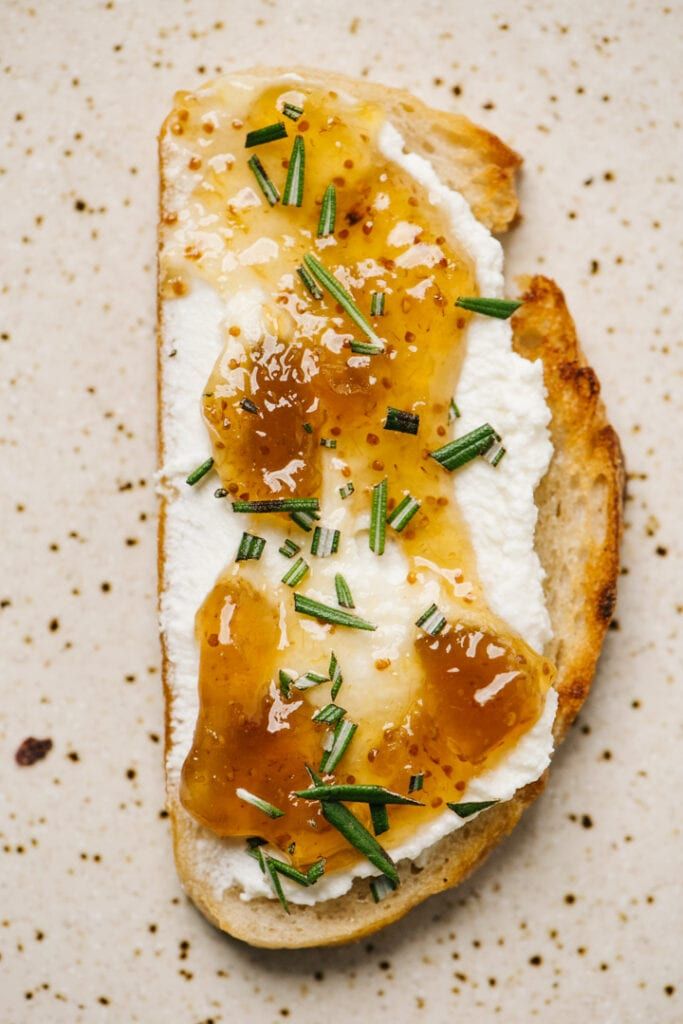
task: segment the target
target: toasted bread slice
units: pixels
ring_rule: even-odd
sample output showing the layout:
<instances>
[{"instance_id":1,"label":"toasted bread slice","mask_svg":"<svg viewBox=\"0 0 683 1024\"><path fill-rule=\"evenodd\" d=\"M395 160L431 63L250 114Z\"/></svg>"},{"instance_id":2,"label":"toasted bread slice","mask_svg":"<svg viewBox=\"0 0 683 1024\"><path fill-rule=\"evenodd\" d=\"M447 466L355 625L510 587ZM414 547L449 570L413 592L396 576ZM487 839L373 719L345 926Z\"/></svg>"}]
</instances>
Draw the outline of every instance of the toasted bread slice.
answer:
<instances>
[{"instance_id":1,"label":"toasted bread slice","mask_svg":"<svg viewBox=\"0 0 683 1024\"><path fill-rule=\"evenodd\" d=\"M586 363L561 291L551 280L539 276L522 282L525 303L513 320L514 346L523 357L542 360L552 420L553 461L536 494L539 513L535 544L546 573L546 597L555 637L545 653L556 662L559 704L555 727L555 739L560 742L588 693L615 601L623 485L623 464L618 440L607 420L595 374ZM524 810L545 787L545 776L434 845L421 859L421 865L400 862L401 886L387 901L373 903L366 881L357 880L345 896L310 906L293 905L288 917L274 899L242 900L236 889L217 894L206 882L207 832L181 807L177 787L169 787L167 798L172 824L177 868L186 891L211 922L229 934L258 946L291 948L344 943L368 934L399 918L425 898L460 883L514 827ZM462 117L430 109L404 91L314 71L310 76L387 108L388 117L405 136L407 147L429 158L444 181L465 195L479 219L495 231L506 230L518 212L513 177L521 159L497 138ZM167 703L167 751L175 741L169 726L172 696L171 667L164 654L163 674ZM164 587L164 502L162 498L159 550L160 593ZM164 461L163 440L164 394L159 401L161 465ZM165 205L162 169L162 213Z\"/></svg>"}]
</instances>

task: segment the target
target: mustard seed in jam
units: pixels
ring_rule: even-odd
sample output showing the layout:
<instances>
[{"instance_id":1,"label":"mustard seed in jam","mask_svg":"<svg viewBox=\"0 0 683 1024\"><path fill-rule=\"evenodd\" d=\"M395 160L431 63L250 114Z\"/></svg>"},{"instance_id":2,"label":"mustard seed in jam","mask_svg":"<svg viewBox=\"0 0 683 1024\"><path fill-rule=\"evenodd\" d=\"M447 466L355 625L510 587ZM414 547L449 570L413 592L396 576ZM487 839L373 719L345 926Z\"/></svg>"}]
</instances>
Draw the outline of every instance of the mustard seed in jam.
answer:
<instances>
[{"instance_id":1,"label":"mustard seed in jam","mask_svg":"<svg viewBox=\"0 0 683 1024\"><path fill-rule=\"evenodd\" d=\"M306 764L318 769L327 728L311 718L330 698L330 681L284 694L277 684L281 668L324 673L333 650L345 679L336 701L358 728L333 774L337 782L374 783L407 794L411 776L423 775L422 807L392 806L386 844L389 850L463 794L469 780L495 765L539 717L554 670L486 606L470 540L457 506L453 478L429 455L450 437L449 410L464 353L464 336L471 314L454 307L455 296L477 294L473 265L455 238L444 237L443 216L421 185L383 155L378 139L384 115L375 107L347 103L330 91L279 82L257 94L233 91L225 81L179 98L169 122L173 145L193 181L192 203L163 224L162 295L179 297L199 279L209 283L226 303L225 343L200 399L216 468L228 497L248 501L286 497L318 497L324 518L343 515L339 553L323 560L309 553L310 538L281 514L245 518L245 529L258 533L261 525L295 539L311 568L300 590L336 606L326 562L348 556L389 577L401 557L408 588L438 587L438 606L448 624L435 636L410 623L398 639L388 630L369 633L304 619L293 610L292 588L272 580L257 560L228 565L197 614L200 709L193 744L182 771L181 799L188 812L219 836L262 836L304 867L324 855L328 871L353 863L358 855L321 815L319 805L291 796L309 784ZM281 193L295 136L305 140L305 171L302 207L270 205L246 161L254 152ZM420 505L402 531L387 525L386 553L380 557L368 548L367 531L372 488L388 480L388 517L408 494ZM366 351L369 339L324 287L316 298L297 272L310 252L344 287L381 341L380 352ZM278 120L283 101L304 107L305 114L286 126L287 136L244 152L245 134ZM330 182L336 189L335 233L317 238L322 198ZM286 812L273 820L236 795L241 787ZM386 429L387 409L398 410L417 432ZM369 827L368 807L353 805L353 812ZM372 622L373 606L355 610Z\"/></svg>"}]
</instances>

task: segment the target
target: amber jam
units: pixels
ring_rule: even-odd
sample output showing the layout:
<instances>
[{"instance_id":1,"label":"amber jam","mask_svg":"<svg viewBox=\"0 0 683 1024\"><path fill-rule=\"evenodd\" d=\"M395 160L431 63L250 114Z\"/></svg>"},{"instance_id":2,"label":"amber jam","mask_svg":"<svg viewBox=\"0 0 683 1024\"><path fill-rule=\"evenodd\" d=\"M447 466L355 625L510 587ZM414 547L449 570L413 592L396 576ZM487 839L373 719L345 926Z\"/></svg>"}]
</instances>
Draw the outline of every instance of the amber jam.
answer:
<instances>
[{"instance_id":1,"label":"amber jam","mask_svg":"<svg viewBox=\"0 0 683 1024\"><path fill-rule=\"evenodd\" d=\"M428 636L407 619L402 640L388 640L381 620L376 633L329 626L316 628L293 611L292 589L267 577L261 562L230 563L197 614L200 710L194 740L183 770L181 796L186 810L220 836L260 835L286 850L294 843L293 862L305 865L324 854L329 870L355 861L357 853L320 816L317 805L290 795L308 785L305 763L318 767L326 728L311 721L312 713L330 700L330 683L283 698L277 686L279 668L324 670L333 649L346 676L337 701L359 727L335 774L336 781L375 782L406 794L410 776L424 773L423 808L394 807L384 840L389 848L463 794L468 780L494 765L539 717L553 669L487 608L470 541L456 503L453 477L428 455L452 437L448 408L458 381L468 315L454 306L456 296L477 294L473 267L421 185L383 155L378 141L383 115L374 107L349 105L334 93L281 83L252 95L226 86L180 96L166 133L193 182L192 202L165 226L161 259L163 294L182 295L201 277L226 298L225 346L200 398L217 469L230 498L319 497L323 515L342 525L339 559L352 538L365 544L367 571L382 583L383 565L401 553L406 571L395 601L409 603L426 581L438 582L438 605L450 623L439 636ZM351 340L368 341L328 293L314 299L295 272L309 251L343 281L385 345L382 355L354 354ZM386 477L389 484L389 511L409 492L422 508L401 534L387 528L387 552L379 557L366 544L371 488ZM254 151L281 192L294 136L303 136L307 159L302 207L268 206L246 162ZM284 516L241 516L240 526L257 534L267 527L295 539L312 569L297 589L336 605L328 564L310 553L310 538ZM299 122L287 122L288 138L245 151L245 133L276 121L283 94L305 108ZM330 181L337 187L335 235L319 242L316 237L322 195ZM418 436L385 430L387 406L420 415ZM274 821L236 796L240 786L286 811ZM246 327L234 296L261 309L261 328ZM370 317L372 293L385 293L385 315ZM338 489L351 480L355 493L343 502ZM373 621L374 603L355 611ZM354 805L354 812L367 823L367 809ZM283 557L276 580L290 565Z\"/></svg>"}]
</instances>

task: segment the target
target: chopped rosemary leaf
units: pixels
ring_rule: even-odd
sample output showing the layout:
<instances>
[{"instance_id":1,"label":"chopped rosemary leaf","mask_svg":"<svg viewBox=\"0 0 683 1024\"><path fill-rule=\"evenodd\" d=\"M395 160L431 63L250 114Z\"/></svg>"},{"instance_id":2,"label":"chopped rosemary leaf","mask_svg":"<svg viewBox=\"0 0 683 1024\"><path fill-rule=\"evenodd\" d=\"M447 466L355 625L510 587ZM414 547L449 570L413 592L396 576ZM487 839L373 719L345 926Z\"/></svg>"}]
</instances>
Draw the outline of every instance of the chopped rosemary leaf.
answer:
<instances>
[{"instance_id":1,"label":"chopped rosemary leaf","mask_svg":"<svg viewBox=\"0 0 683 1024\"><path fill-rule=\"evenodd\" d=\"M448 421L453 422L456 418L460 418L461 414L458 406L452 397L449 404L448 417Z\"/></svg>"},{"instance_id":2,"label":"chopped rosemary leaf","mask_svg":"<svg viewBox=\"0 0 683 1024\"><path fill-rule=\"evenodd\" d=\"M306 873L310 885L313 885L324 873L326 860L322 857L307 869Z\"/></svg>"},{"instance_id":3,"label":"chopped rosemary leaf","mask_svg":"<svg viewBox=\"0 0 683 1024\"><path fill-rule=\"evenodd\" d=\"M375 631L377 626L359 617L324 604L316 600L297 593L294 597L294 603L295 611L327 623L355 628L368 631Z\"/></svg>"},{"instance_id":4,"label":"chopped rosemary leaf","mask_svg":"<svg viewBox=\"0 0 683 1024\"><path fill-rule=\"evenodd\" d=\"M281 579L281 582L293 588L301 582L309 571L309 564L300 556L295 563L288 569Z\"/></svg>"},{"instance_id":5,"label":"chopped rosemary leaf","mask_svg":"<svg viewBox=\"0 0 683 1024\"><path fill-rule=\"evenodd\" d=\"M304 138L298 134L294 141L289 163L286 181L282 199L283 205L301 207L303 199L305 166L305 157Z\"/></svg>"},{"instance_id":6,"label":"chopped rosemary leaf","mask_svg":"<svg viewBox=\"0 0 683 1024\"><path fill-rule=\"evenodd\" d=\"M342 500L344 500L354 493L355 488L353 482L350 482L339 488L339 493Z\"/></svg>"},{"instance_id":7,"label":"chopped rosemary leaf","mask_svg":"<svg viewBox=\"0 0 683 1024\"><path fill-rule=\"evenodd\" d=\"M353 597L347 582L341 574L337 573L335 576L335 587L338 604L343 607L348 608L355 608Z\"/></svg>"},{"instance_id":8,"label":"chopped rosemary leaf","mask_svg":"<svg viewBox=\"0 0 683 1024\"><path fill-rule=\"evenodd\" d=\"M254 154L248 161L248 165L252 171L260 188L268 202L272 206L276 204L280 198L280 194L277 188L268 175L259 158Z\"/></svg>"},{"instance_id":9,"label":"chopped rosemary leaf","mask_svg":"<svg viewBox=\"0 0 683 1024\"><path fill-rule=\"evenodd\" d=\"M290 559L301 550L300 546L290 539L288 538L283 541L282 546L278 549L281 554Z\"/></svg>"},{"instance_id":10,"label":"chopped rosemary leaf","mask_svg":"<svg viewBox=\"0 0 683 1024\"><path fill-rule=\"evenodd\" d=\"M227 497L228 492L225 488L219 487L214 492L214 498L218 499L222 499Z\"/></svg>"},{"instance_id":11,"label":"chopped rosemary leaf","mask_svg":"<svg viewBox=\"0 0 683 1024\"><path fill-rule=\"evenodd\" d=\"M337 445L337 438L320 438L320 446L330 449L336 449Z\"/></svg>"},{"instance_id":12,"label":"chopped rosemary leaf","mask_svg":"<svg viewBox=\"0 0 683 1024\"><path fill-rule=\"evenodd\" d=\"M457 297L455 304L456 306L472 312L500 319L508 319L522 304L522 302L495 298L471 297Z\"/></svg>"},{"instance_id":13,"label":"chopped rosemary leaf","mask_svg":"<svg viewBox=\"0 0 683 1024\"><path fill-rule=\"evenodd\" d=\"M401 501L390 514L387 518L387 524L399 533L403 530L421 507L421 503L414 498L410 494L406 494Z\"/></svg>"},{"instance_id":14,"label":"chopped rosemary leaf","mask_svg":"<svg viewBox=\"0 0 683 1024\"><path fill-rule=\"evenodd\" d=\"M306 433L311 434L313 433L313 428L312 424L308 422L304 422L303 424L303 428Z\"/></svg>"},{"instance_id":15,"label":"chopped rosemary leaf","mask_svg":"<svg viewBox=\"0 0 683 1024\"><path fill-rule=\"evenodd\" d=\"M289 699L291 692L291 686L293 685L295 678L293 675L282 669L280 669L278 675L279 688L282 695L285 699Z\"/></svg>"},{"instance_id":16,"label":"chopped rosemary leaf","mask_svg":"<svg viewBox=\"0 0 683 1024\"><path fill-rule=\"evenodd\" d=\"M370 804L370 812L373 829L375 836L380 835L389 830L389 820L388 811L386 805L380 805Z\"/></svg>"},{"instance_id":17,"label":"chopped rosemary leaf","mask_svg":"<svg viewBox=\"0 0 683 1024\"><path fill-rule=\"evenodd\" d=\"M250 560L259 560L264 549L266 542L264 538L244 532L239 545L235 561Z\"/></svg>"},{"instance_id":18,"label":"chopped rosemary leaf","mask_svg":"<svg viewBox=\"0 0 683 1024\"><path fill-rule=\"evenodd\" d=\"M186 479L186 484L193 486L207 474L213 468L214 462L213 456L211 457L193 470Z\"/></svg>"},{"instance_id":19,"label":"chopped rosemary leaf","mask_svg":"<svg viewBox=\"0 0 683 1024\"><path fill-rule=\"evenodd\" d=\"M304 799L322 801L326 800L335 801L364 803L370 805L383 805L388 804L422 806L418 801L402 795L375 784L319 784L302 791L293 791L296 796Z\"/></svg>"},{"instance_id":20,"label":"chopped rosemary leaf","mask_svg":"<svg viewBox=\"0 0 683 1024\"><path fill-rule=\"evenodd\" d=\"M297 121L303 113L303 108L291 103L285 102L282 109L282 114L294 121Z\"/></svg>"},{"instance_id":21,"label":"chopped rosemary leaf","mask_svg":"<svg viewBox=\"0 0 683 1024\"><path fill-rule=\"evenodd\" d=\"M314 687L329 681L329 677L309 670L298 678L293 684L296 689L301 690L306 690Z\"/></svg>"},{"instance_id":22,"label":"chopped rosemary leaf","mask_svg":"<svg viewBox=\"0 0 683 1024\"><path fill-rule=\"evenodd\" d=\"M408 434L417 435L419 428L419 415L392 407L388 407L384 425L384 429Z\"/></svg>"},{"instance_id":23,"label":"chopped rosemary leaf","mask_svg":"<svg viewBox=\"0 0 683 1024\"><path fill-rule=\"evenodd\" d=\"M243 410L253 414L259 414L259 409L257 405L251 400L247 398L243 398L239 404Z\"/></svg>"},{"instance_id":24,"label":"chopped rosemary leaf","mask_svg":"<svg viewBox=\"0 0 683 1024\"><path fill-rule=\"evenodd\" d=\"M506 449L499 440L492 444L481 456L495 468L500 462L506 453Z\"/></svg>"},{"instance_id":25,"label":"chopped rosemary leaf","mask_svg":"<svg viewBox=\"0 0 683 1024\"><path fill-rule=\"evenodd\" d=\"M373 342L377 344L381 343L380 339L359 309L351 295L335 276L329 272L313 254L309 253L304 256L304 263L310 272L344 310L350 318L363 332Z\"/></svg>"},{"instance_id":26,"label":"chopped rosemary leaf","mask_svg":"<svg viewBox=\"0 0 683 1024\"><path fill-rule=\"evenodd\" d=\"M378 903L395 891L397 885L384 875L370 881L369 886L374 903Z\"/></svg>"},{"instance_id":27,"label":"chopped rosemary leaf","mask_svg":"<svg viewBox=\"0 0 683 1024\"><path fill-rule=\"evenodd\" d=\"M371 296L371 309L370 311L372 316L379 316L384 315L385 307L385 292L373 292Z\"/></svg>"},{"instance_id":28,"label":"chopped rosemary leaf","mask_svg":"<svg viewBox=\"0 0 683 1024\"><path fill-rule=\"evenodd\" d=\"M329 703L314 713L311 720L317 723L323 723L331 725L336 725L338 721L344 717L346 713L345 709L333 703Z\"/></svg>"},{"instance_id":29,"label":"chopped rosemary leaf","mask_svg":"<svg viewBox=\"0 0 683 1024\"><path fill-rule=\"evenodd\" d=\"M248 132L245 141L245 148L249 148L288 137L284 122L276 122L276 123Z\"/></svg>"},{"instance_id":30,"label":"chopped rosemary leaf","mask_svg":"<svg viewBox=\"0 0 683 1024\"><path fill-rule=\"evenodd\" d=\"M315 280L305 267L301 266L296 271L305 287L312 297L319 300L323 298L323 292L320 288Z\"/></svg>"},{"instance_id":31,"label":"chopped rosemary leaf","mask_svg":"<svg viewBox=\"0 0 683 1024\"><path fill-rule=\"evenodd\" d=\"M323 196L319 221L317 233L318 237L324 237L334 232L336 216L336 190L334 184L329 184L327 187Z\"/></svg>"},{"instance_id":32,"label":"chopped rosemary leaf","mask_svg":"<svg viewBox=\"0 0 683 1024\"><path fill-rule=\"evenodd\" d=\"M319 557L327 557L338 552L340 536L340 531L338 530L325 527L316 526L313 533L311 548L311 553Z\"/></svg>"},{"instance_id":33,"label":"chopped rosemary leaf","mask_svg":"<svg viewBox=\"0 0 683 1024\"><path fill-rule=\"evenodd\" d=\"M422 628L429 635L435 636L442 632L448 622L435 604L432 604L419 618L414 625Z\"/></svg>"},{"instance_id":34,"label":"chopped rosemary leaf","mask_svg":"<svg viewBox=\"0 0 683 1024\"><path fill-rule=\"evenodd\" d=\"M267 845L267 840L261 837L253 836L246 839L247 844L250 849L253 849L259 846Z\"/></svg>"},{"instance_id":35,"label":"chopped rosemary leaf","mask_svg":"<svg viewBox=\"0 0 683 1024\"><path fill-rule=\"evenodd\" d=\"M460 818L466 818L474 814L498 803L498 800L488 800L490 801L451 803L447 803L448 808L454 811Z\"/></svg>"},{"instance_id":36,"label":"chopped rosemary leaf","mask_svg":"<svg viewBox=\"0 0 683 1024\"><path fill-rule=\"evenodd\" d=\"M321 811L323 816L347 841L351 845L367 858L376 867L396 886L399 884L399 876L395 865L390 856L365 827L343 804L326 801L321 804Z\"/></svg>"},{"instance_id":37,"label":"chopped rosemary leaf","mask_svg":"<svg viewBox=\"0 0 683 1024\"><path fill-rule=\"evenodd\" d=\"M312 512L304 511L295 511L290 514L290 519L297 525L306 532L311 532L315 523L320 517L320 513L317 511Z\"/></svg>"},{"instance_id":38,"label":"chopped rosemary leaf","mask_svg":"<svg viewBox=\"0 0 683 1024\"><path fill-rule=\"evenodd\" d=\"M352 340L350 346L352 353L362 355L378 355L383 353L385 349L381 345Z\"/></svg>"},{"instance_id":39,"label":"chopped rosemary leaf","mask_svg":"<svg viewBox=\"0 0 683 1024\"><path fill-rule=\"evenodd\" d=\"M244 788L238 787L235 791L238 798L260 810L270 818L275 819L284 816L284 812L267 801L253 794Z\"/></svg>"},{"instance_id":40,"label":"chopped rosemary leaf","mask_svg":"<svg viewBox=\"0 0 683 1024\"><path fill-rule=\"evenodd\" d=\"M358 727L357 724L353 723L346 719L343 719L336 724L332 744L329 750L324 750L319 771L330 774L334 772L350 743Z\"/></svg>"},{"instance_id":41,"label":"chopped rosemary leaf","mask_svg":"<svg viewBox=\"0 0 683 1024\"><path fill-rule=\"evenodd\" d=\"M277 872L270 857L263 857L265 864L266 870L274 890L283 908L288 915L290 913L289 906L287 901ZM257 852L263 856L260 848Z\"/></svg>"},{"instance_id":42,"label":"chopped rosemary leaf","mask_svg":"<svg viewBox=\"0 0 683 1024\"><path fill-rule=\"evenodd\" d=\"M490 424L486 423L481 426L431 452L430 455L448 471L458 468L466 463L487 452L490 447L501 440L499 436Z\"/></svg>"},{"instance_id":43,"label":"chopped rosemary leaf","mask_svg":"<svg viewBox=\"0 0 683 1024\"><path fill-rule=\"evenodd\" d=\"M288 878L302 886L307 887L312 884L307 874L300 871L288 863L266 853L266 859L269 860L276 872Z\"/></svg>"},{"instance_id":44,"label":"chopped rosemary leaf","mask_svg":"<svg viewBox=\"0 0 683 1024\"><path fill-rule=\"evenodd\" d=\"M414 775L411 775L409 781L408 792L410 793L419 791L423 789L424 781L424 773L421 772Z\"/></svg>"},{"instance_id":45,"label":"chopped rosemary leaf","mask_svg":"<svg viewBox=\"0 0 683 1024\"><path fill-rule=\"evenodd\" d=\"M331 697L333 701L337 699L336 698L343 682L342 672L334 652L332 651L330 656L330 660L328 670L328 674L332 684L331 689Z\"/></svg>"},{"instance_id":46,"label":"chopped rosemary leaf","mask_svg":"<svg viewBox=\"0 0 683 1024\"><path fill-rule=\"evenodd\" d=\"M369 537L369 545L371 550L379 555L383 554L385 547L386 524L387 512L388 480L386 478L378 484L374 485L372 493L371 518Z\"/></svg>"},{"instance_id":47,"label":"chopped rosemary leaf","mask_svg":"<svg viewBox=\"0 0 683 1024\"><path fill-rule=\"evenodd\" d=\"M319 502L317 498L284 498L250 501L236 501L232 503L233 512L242 513L266 513L289 512L317 512L319 508Z\"/></svg>"}]
</instances>

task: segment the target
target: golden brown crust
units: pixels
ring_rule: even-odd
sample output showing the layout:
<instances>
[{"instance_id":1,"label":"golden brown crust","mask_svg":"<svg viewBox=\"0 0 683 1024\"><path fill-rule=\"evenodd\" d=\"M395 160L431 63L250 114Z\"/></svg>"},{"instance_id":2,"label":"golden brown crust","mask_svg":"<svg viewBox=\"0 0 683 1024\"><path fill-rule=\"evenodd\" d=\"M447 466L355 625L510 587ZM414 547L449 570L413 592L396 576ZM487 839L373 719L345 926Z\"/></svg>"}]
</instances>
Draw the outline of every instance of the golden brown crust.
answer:
<instances>
[{"instance_id":1,"label":"golden brown crust","mask_svg":"<svg viewBox=\"0 0 683 1024\"><path fill-rule=\"evenodd\" d=\"M552 418L553 460L537 494L539 517L536 539L539 556L547 572L546 595L555 636L546 653L557 662L559 703L555 732L559 743L588 693L615 600L624 472L619 442L606 417L595 374L586 363L561 291L550 279L537 277L523 281L525 304L513 320L514 346L525 357L542 360ZM545 787L545 776L507 802L493 808L431 847L419 868L415 863L400 864L401 886L389 899L375 905L365 881L357 880L347 895L312 907L292 906L288 917L274 900L241 901L234 889L218 896L206 880L204 830L185 812L172 788L168 795L178 872L188 893L209 920L228 933L257 946L291 948L342 943L360 938L396 920L429 896L460 883L514 826L524 810ZM346 88L386 104L394 121L401 103L405 120L397 125L406 134L409 147L428 156L442 176L467 196L481 220L500 231L515 217L514 171L520 159L495 138L459 116L431 110L405 92L362 83L339 76L325 76L332 88ZM161 594L164 568L163 534L165 510L163 499L160 516L159 577ZM167 707L167 747L172 741L168 721L170 698L167 660L164 652L163 672ZM425 148L438 137L443 148L437 155ZM159 415L163 419L163 395L159 396ZM163 445L160 440L160 461L163 465Z\"/></svg>"}]
</instances>

